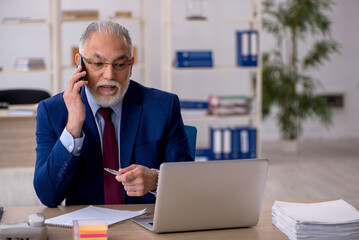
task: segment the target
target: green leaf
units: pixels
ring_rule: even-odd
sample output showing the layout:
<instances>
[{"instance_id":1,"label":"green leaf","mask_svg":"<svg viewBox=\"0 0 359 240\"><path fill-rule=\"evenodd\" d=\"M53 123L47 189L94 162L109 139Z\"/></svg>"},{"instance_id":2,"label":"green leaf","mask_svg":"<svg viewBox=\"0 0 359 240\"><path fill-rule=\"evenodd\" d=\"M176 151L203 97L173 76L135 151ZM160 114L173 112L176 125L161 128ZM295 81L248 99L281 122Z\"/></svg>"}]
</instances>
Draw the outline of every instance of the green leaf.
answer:
<instances>
[{"instance_id":1,"label":"green leaf","mask_svg":"<svg viewBox=\"0 0 359 240\"><path fill-rule=\"evenodd\" d=\"M339 53L339 45L336 41L332 40L323 40L315 42L312 48L303 59L302 63L302 67L305 69L314 68L318 68L318 66L322 65L325 60L329 60L332 53Z\"/></svg>"}]
</instances>

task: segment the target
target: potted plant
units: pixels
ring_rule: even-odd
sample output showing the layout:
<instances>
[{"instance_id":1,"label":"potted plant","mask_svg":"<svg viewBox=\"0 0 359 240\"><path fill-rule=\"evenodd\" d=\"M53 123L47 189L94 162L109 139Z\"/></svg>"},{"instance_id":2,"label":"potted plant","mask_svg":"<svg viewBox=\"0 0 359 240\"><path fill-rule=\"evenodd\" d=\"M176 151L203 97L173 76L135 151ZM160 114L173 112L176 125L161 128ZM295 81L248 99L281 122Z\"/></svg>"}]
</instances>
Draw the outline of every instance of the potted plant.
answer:
<instances>
[{"instance_id":1,"label":"potted plant","mask_svg":"<svg viewBox=\"0 0 359 240\"><path fill-rule=\"evenodd\" d=\"M275 109L275 115L280 132L281 138L286 141L296 142L302 132L302 128L303 122L309 118L317 118L326 128L332 124L332 116L330 108L323 98L316 95L315 91L319 85L319 81L309 74L310 70L318 67L323 64L325 60L329 60L329 56L334 53L339 51L339 45L330 35L330 31L331 23L327 15L334 3L330 0L284 0L276 3L272 0L265 0L263 4L264 8L263 11L264 15L268 17L263 20L263 27L266 31L274 36L277 44L272 50L263 54L262 64L263 68L262 78L263 84L263 95L262 112L263 118L268 117ZM299 43L305 43L308 36L317 39L303 56L298 54ZM294 147L293 151L297 151Z\"/></svg>"}]
</instances>

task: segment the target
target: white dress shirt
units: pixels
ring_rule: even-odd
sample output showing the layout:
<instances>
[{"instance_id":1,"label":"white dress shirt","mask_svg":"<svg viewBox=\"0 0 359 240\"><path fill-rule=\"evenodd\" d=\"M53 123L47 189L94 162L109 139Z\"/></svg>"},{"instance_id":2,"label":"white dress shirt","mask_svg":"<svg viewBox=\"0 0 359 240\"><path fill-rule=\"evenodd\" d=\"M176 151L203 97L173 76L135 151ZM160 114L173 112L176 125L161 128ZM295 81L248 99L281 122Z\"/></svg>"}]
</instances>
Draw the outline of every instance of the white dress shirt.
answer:
<instances>
[{"instance_id":1,"label":"white dress shirt","mask_svg":"<svg viewBox=\"0 0 359 240\"><path fill-rule=\"evenodd\" d=\"M78 156L81 152L85 135L82 131L81 138L74 139L72 135L67 131L66 127L65 127L60 137L60 140L63 145L69 152L75 156ZM95 119L96 125L100 134L101 148L102 150L102 135L104 130L104 126L105 122L101 115L98 112L98 110L101 106L96 103L93 99L88 90L87 86L85 86L86 95L90 108ZM111 118L115 128L118 145L118 149L120 149L120 128L121 124L122 104L122 100L114 106L111 107L113 111L112 110ZM120 153L119 155L119 165L120 163Z\"/></svg>"}]
</instances>

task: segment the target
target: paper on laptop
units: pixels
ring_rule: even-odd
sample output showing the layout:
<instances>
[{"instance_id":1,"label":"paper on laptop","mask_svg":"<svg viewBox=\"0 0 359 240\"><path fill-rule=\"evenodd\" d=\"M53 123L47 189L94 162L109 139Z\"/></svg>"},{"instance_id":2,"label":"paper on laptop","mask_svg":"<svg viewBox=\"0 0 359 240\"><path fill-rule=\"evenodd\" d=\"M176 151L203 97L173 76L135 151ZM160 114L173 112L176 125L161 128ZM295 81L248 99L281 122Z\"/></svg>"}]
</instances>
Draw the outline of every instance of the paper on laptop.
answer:
<instances>
[{"instance_id":1,"label":"paper on laptop","mask_svg":"<svg viewBox=\"0 0 359 240\"><path fill-rule=\"evenodd\" d=\"M114 224L120 222L131 219L137 217L146 213L146 209L138 211L131 211L117 210L99 207L91 206L69 213L45 220L45 224L50 226L63 227L67 227L69 228L73 227L73 220L77 220L100 219L104 219L109 226Z\"/></svg>"}]
</instances>

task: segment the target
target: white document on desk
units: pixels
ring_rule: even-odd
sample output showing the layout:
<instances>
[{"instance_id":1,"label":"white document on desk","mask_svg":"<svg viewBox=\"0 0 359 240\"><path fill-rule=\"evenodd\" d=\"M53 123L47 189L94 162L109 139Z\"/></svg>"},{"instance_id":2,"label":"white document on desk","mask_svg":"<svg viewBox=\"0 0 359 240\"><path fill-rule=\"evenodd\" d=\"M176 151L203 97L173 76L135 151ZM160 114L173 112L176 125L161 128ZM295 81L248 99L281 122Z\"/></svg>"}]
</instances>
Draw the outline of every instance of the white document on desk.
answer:
<instances>
[{"instance_id":1,"label":"white document on desk","mask_svg":"<svg viewBox=\"0 0 359 240\"><path fill-rule=\"evenodd\" d=\"M77 220L102 219L107 221L108 226L140 216L146 214L146 209L138 211L133 211L117 210L100 207L91 206L78 210L52 218L45 220L45 224L49 226L64 227L73 228L73 220Z\"/></svg>"},{"instance_id":2,"label":"white document on desk","mask_svg":"<svg viewBox=\"0 0 359 240\"><path fill-rule=\"evenodd\" d=\"M359 222L359 211L343 200L334 200L336 201L331 201L315 203L297 203L277 201L275 202L274 207L276 209L285 216L287 216L298 223L313 224L340 224L354 222Z\"/></svg>"},{"instance_id":3,"label":"white document on desk","mask_svg":"<svg viewBox=\"0 0 359 240\"><path fill-rule=\"evenodd\" d=\"M276 201L272 208L272 222L277 227L292 240L305 239L318 240L316 239L335 240L339 239L344 240L359 239L359 212L352 206L343 200L332 201L315 203L296 203Z\"/></svg>"}]
</instances>

